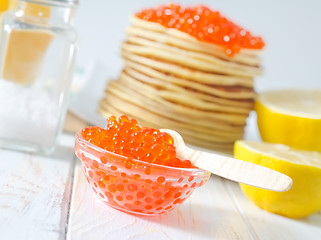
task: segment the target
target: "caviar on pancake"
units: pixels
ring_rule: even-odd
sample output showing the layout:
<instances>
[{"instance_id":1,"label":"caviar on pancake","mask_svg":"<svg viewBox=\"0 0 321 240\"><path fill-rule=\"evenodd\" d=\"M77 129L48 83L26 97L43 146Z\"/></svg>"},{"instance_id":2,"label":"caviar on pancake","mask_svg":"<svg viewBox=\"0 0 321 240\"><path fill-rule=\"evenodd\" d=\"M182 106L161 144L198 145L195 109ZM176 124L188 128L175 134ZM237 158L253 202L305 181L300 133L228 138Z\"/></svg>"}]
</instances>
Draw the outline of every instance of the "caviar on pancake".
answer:
<instances>
[{"instance_id":1,"label":"caviar on pancake","mask_svg":"<svg viewBox=\"0 0 321 240\"><path fill-rule=\"evenodd\" d=\"M266 45L261 37L254 36L249 32L226 18L218 11L214 11L205 6L199 6L183 8L181 5L169 3L171 4L160 6L156 8L145 9L135 14L137 18L148 21L158 23L168 28L174 28L190 35L201 41L215 44L224 47L225 52L228 56L232 56L236 53L240 52L241 49L261 49Z\"/></svg>"}]
</instances>

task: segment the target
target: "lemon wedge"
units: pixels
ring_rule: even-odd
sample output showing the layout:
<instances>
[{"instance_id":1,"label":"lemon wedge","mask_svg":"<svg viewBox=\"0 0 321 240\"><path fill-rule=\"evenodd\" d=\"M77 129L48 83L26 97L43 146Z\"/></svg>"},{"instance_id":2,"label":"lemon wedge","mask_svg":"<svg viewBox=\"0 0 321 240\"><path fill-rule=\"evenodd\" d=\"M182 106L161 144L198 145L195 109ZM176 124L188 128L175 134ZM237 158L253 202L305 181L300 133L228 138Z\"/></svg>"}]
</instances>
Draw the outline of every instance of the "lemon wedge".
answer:
<instances>
[{"instance_id":1,"label":"lemon wedge","mask_svg":"<svg viewBox=\"0 0 321 240\"><path fill-rule=\"evenodd\" d=\"M1 2L0 7L0 13L1 13L7 10L9 6L9 1L7 0L5 0Z\"/></svg>"},{"instance_id":2,"label":"lemon wedge","mask_svg":"<svg viewBox=\"0 0 321 240\"><path fill-rule=\"evenodd\" d=\"M239 141L234 144L234 157L238 159L250 162L267 167L280 172L292 178L293 184L290 190L286 192L275 192L240 184L241 188L245 195L259 207L268 211L291 218L301 218L317 212L321 209L321 154L317 152L313 152L298 150L294 149L282 144L274 144L261 142L245 141Z\"/></svg>"},{"instance_id":3,"label":"lemon wedge","mask_svg":"<svg viewBox=\"0 0 321 240\"><path fill-rule=\"evenodd\" d=\"M281 143L299 149L315 151L321 151L321 89L319 90L287 90L269 91L259 95L255 104L255 109L257 113L257 119L259 131L264 142Z\"/></svg>"}]
</instances>

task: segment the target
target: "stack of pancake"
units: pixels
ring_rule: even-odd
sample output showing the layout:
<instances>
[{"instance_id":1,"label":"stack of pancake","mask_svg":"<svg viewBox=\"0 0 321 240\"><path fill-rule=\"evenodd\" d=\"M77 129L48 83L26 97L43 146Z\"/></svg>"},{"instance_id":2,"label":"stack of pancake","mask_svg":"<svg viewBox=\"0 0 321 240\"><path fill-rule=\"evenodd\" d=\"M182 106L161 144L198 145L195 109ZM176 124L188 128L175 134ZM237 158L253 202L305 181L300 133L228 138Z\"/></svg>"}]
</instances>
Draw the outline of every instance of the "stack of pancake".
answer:
<instances>
[{"instance_id":1,"label":"stack of pancake","mask_svg":"<svg viewBox=\"0 0 321 240\"><path fill-rule=\"evenodd\" d=\"M168 28L154 22L146 21L136 17L132 17L131 24L127 30L126 42L122 43L122 56L125 62L124 68L116 81L109 81L105 92L105 96L100 103L100 113L105 116L125 114L138 120L140 124L150 127L174 129L179 132L187 143L215 150L228 152L232 150L234 141L243 137L246 119L253 108L254 99L256 95L253 86L253 78L261 74L259 50L245 49L231 57L227 55L224 48L211 43L200 41L186 33L173 28Z\"/></svg>"}]
</instances>

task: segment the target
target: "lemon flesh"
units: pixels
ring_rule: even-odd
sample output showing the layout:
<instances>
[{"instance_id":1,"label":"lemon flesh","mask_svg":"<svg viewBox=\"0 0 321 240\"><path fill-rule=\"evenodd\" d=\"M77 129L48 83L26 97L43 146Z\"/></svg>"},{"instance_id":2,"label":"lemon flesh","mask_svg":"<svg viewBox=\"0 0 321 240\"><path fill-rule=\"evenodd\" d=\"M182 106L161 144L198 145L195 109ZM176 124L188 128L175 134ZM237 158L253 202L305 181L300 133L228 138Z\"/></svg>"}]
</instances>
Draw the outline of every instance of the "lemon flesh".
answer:
<instances>
[{"instance_id":1,"label":"lemon flesh","mask_svg":"<svg viewBox=\"0 0 321 240\"><path fill-rule=\"evenodd\" d=\"M281 143L298 149L314 151L321 151L321 89L319 90L282 90L265 92L258 97L255 104L255 110L257 114L257 119L259 131L263 141L274 143Z\"/></svg>"},{"instance_id":2,"label":"lemon flesh","mask_svg":"<svg viewBox=\"0 0 321 240\"><path fill-rule=\"evenodd\" d=\"M321 154L317 152L312 152L297 150L281 144L276 144L248 141L237 141L234 146L234 157L238 159L250 162L267 167L287 175L292 178L293 184L290 190L286 192L275 192L250 186L244 184L240 184L241 188L245 195L259 207L268 211L291 218L301 218L317 212L321 210Z\"/></svg>"}]
</instances>

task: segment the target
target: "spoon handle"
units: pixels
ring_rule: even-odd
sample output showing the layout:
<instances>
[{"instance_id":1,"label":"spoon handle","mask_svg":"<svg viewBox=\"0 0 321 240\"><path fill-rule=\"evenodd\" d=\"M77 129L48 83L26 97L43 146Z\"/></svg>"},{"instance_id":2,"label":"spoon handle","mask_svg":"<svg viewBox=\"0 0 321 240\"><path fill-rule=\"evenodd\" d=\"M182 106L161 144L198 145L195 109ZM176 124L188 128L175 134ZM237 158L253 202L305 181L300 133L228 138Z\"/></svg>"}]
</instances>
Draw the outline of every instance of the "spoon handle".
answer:
<instances>
[{"instance_id":1,"label":"spoon handle","mask_svg":"<svg viewBox=\"0 0 321 240\"><path fill-rule=\"evenodd\" d=\"M279 192L286 191L291 187L292 183L292 179L289 177L283 174L268 168L255 164L225 156L204 152L203 152L188 148L184 155L189 155L184 157L191 160L192 163L197 167L208 171L214 174L230 180L261 188L275 191Z\"/></svg>"},{"instance_id":2,"label":"spoon handle","mask_svg":"<svg viewBox=\"0 0 321 240\"><path fill-rule=\"evenodd\" d=\"M216 154L205 152L195 150L186 146L180 134L173 130L167 129L161 129L160 131L170 134L173 138L177 154L179 158L188 159L191 161L194 166L208 171L214 174L230 180L265 189L279 192L286 191L292 186L292 179L289 177L283 174L268 168L248 162Z\"/></svg>"}]
</instances>

